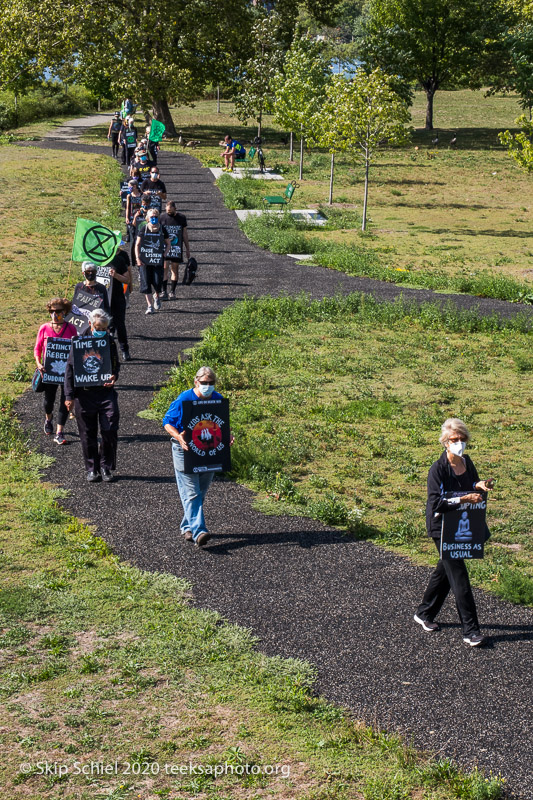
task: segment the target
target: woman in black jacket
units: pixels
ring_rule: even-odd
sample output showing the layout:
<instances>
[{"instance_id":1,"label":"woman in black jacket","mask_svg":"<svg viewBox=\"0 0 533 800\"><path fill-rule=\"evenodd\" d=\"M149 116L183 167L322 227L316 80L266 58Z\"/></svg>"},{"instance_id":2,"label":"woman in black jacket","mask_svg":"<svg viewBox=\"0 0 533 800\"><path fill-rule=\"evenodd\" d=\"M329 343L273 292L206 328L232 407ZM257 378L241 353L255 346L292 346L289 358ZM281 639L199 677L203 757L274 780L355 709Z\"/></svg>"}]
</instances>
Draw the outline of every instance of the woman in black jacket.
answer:
<instances>
[{"instance_id":1,"label":"woman in black jacket","mask_svg":"<svg viewBox=\"0 0 533 800\"><path fill-rule=\"evenodd\" d=\"M480 480L474 464L464 452L470 437L467 427L459 418L449 418L443 423L440 440L446 451L433 463L429 471L427 485L428 494L426 510L426 524L428 535L434 539L436 547L440 550L442 514L457 508L464 503L480 503L493 487L493 479ZM480 632L475 603L466 566L463 559L446 560L440 559L430 579L421 603L413 619L427 632L436 632L440 627L434 622L451 588L454 594L463 630L463 641L470 646L480 646L486 641Z\"/></svg>"}]
</instances>

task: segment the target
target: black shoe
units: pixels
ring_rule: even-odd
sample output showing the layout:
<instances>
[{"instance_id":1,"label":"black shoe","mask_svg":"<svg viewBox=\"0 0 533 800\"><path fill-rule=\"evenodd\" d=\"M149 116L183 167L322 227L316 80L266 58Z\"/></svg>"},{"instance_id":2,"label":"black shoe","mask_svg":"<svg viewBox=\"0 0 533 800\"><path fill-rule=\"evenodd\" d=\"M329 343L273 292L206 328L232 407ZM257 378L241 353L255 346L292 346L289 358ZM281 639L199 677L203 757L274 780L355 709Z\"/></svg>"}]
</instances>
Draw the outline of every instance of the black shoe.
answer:
<instances>
[{"instance_id":1,"label":"black shoe","mask_svg":"<svg viewBox=\"0 0 533 800\"><path fill-rule=\"evenodd\" d=\"M114 479L112 474L110 470L106 468L102 468L101 471L101 476L103 481L106 482L113 482Z\"/></svg>"},{"instance_id":2,"label":"black shoe","mask_svg":"<svg viewBox=\"0 0 533 800\"><path fill-rule=\"evenodd\" d=\"M413 618L415 622L416 622L427 632L436 632L440 629L438 624L424 619L415 614Z\"/></svg>"},{"instance_id":3,"label":"black shoe","mask_svg":"<svg viewBox=\"0 0 533 800\"><path fill-rule=\"evenodd\" d=\"M45 419L44 428L44 432L47 436L52 434L54 429L53 426L52 420Z\"/></svg>"},{"instance_id":4,"label":"black shoe","mask_svg":"<svg viewBox=\"0 0 533 800\"><path fill-rule=\"evenodd\" d=\"M133 360L132 359L132 358L129 352L130 351L125 350L127 351L122 351L122 359L124 362Z\"/></svg>"},{"instance_id":5,"label":"black shoe","mask_svg":"<svg viewBox=\"0 0 533 800\"><path fill-rule=\"evenodd\" d=\"M480 632L476 632L463 637L463 642L468 645L472 647L480 646L484 645L487 641L487 637L483 636Z\"/></svg>"},{"instance_id":6,"label":"black shoe","mask_svg":"<svg viewBox=\"0 0 533 800\"><path fill-rule=\"evenodd\" d=\"M88 471L87 474L86 478L88 482L97 482L101 480L101 477L99 473L92 471Z\"/></svg>"}]
</instances>

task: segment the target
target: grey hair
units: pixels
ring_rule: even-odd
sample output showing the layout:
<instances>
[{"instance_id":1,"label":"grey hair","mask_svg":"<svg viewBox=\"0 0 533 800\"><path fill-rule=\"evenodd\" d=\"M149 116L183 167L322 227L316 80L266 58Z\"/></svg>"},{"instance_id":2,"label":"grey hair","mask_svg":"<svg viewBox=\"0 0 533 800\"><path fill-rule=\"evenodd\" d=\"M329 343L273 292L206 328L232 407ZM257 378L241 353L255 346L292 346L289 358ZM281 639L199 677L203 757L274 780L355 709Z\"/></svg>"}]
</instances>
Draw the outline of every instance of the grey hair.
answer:
<instances>
[{"instance_id":1,"label":"grey hair","mask_svg":"<svg viewBox=\"0 0 533 800\"><path fill-rule=\"evenodd\" d=\"M101 309L97 308L92 311L89 315L89 320L93 325L97 322L104 323L106 328L109 327L111 320L110 316L106 312Z\"/></svg>"},{"instance_id":2,"label":"grey hair","mask_svg":"<svg viewBox=\"0 0 533 800\"><path fill-rule=\"evenodd\" d=\"M213 369L208 366L201 366L198 370L195 376L195 380L198 380L205 375L212 381L216 382L217 379L216 374Z\"/></svg>"},{"instance_id":3,"label":"grey hair","mask_svg":"<svg viewBox=\"0 0 533 800\"><path fill-rule=\"evenodd\" d=\"M448 418L442 425L439 441L444 447L450 438L450 434L454 432L461 435L468 442L470 439L470 434L466 425L463 421L458 418Z\"/></svg>"}]
</instances>

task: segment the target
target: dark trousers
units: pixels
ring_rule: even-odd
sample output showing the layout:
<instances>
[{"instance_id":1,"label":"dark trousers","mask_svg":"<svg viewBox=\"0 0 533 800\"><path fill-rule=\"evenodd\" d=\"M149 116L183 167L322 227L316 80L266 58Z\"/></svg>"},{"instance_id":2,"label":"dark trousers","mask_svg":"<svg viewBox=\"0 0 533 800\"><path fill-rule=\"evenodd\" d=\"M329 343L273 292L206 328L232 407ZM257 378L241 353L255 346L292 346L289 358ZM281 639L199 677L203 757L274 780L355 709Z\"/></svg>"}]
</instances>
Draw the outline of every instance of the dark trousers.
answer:
<instances>
[{"instance_id":1,"label":"dark trousers","mask_svg":"<svg viewBox=\"0 0 533 800\"><path fill-rule=\"evenodd\" d=\"M440 559L429 581L421 603L416 613L419 617L426 620L433 621L438 614L451 588L455 598L457 609L463 630L463 635L469 635L480 630L479 626L476 608L466 565L463 559L449 560ZM440 543L439 539L434 539L436 547L440 551Z\"/></svg>"},{"instance_id":2,"label":"dark trousers","mask_svg":"<svg viewBox=\"0 0 533 800\"><path fill-rule=\"evenodd\" d=\"M43 399L43 405L45 414L52 414L54 407L56 397L57 389L60 388L60 399L57 420L58 425L64 426L68 417L68 412L65 405L64 385L62 384L44 384Z\"/></svg>"},{"instance_id":3,"label":"dark trousers","mask_svg":"<svg viewBox=\"0 0 533 800\"><path fill-rule=\"evenodd\" d=\"M118 133L111 133L112 153L112 157L118 157L119 147L118 137Z\"/></svg>"},{"instance_id":4,"label":"dark trousers","mask_svg":"<svg viewBox=\"0 0 533 800\"><path fill-rule=\"evenodd\" d=\"M162 287L164 271L163 265L158 266L142 264L139 268L140 292L144 294L148 294L152 293L152 286L154 292L158 294L162 291Z\"/></svg>"},{"instance_id":5,"label":"dark trousers","mask_svg":"<svg viewBox=\"0 0 533 800\"><path fill-rule=\"evenodd\" d=\"M95 388L88 390L81 390L75 400L75 414L78 426L86 470L97 472L104 468L111 470L116 469L116 457L119 421L119 412L117 394L115 389ZM100 426L101 443L99 448L98 439L98 426Z\"/></svg>"},{"instance_id":6,"label":"dark trousers","mask_svg":"<svg viewBox=\"0 0 533 800\"><path fill-rule=\"evenodd\" d=\"M122 148L122 164L125 165L127 164L128 149L126 144L124 141L121 146Z\"/></svg>"},{"instance_id":7,"label":"dark trousers","mask_svg":"<svg viewBox=\"0 0 533 800\"><path fill-rule=\"evenodd\" d=\"M152 165L155 166L157 165L157 144L149 140L148 145L149 159Z\"/></svg>"},{"instance_id":8,"label":"dark trousers","mask_svg":"<svg viewBox=\"0 0 533 800\"><path fill-rule=\"evenodd\" d=\"M126 150L126 162L129 167L132 160L133 160L136 146L135 145L132 147L127 147Z\"/></svg>"},{"instance_id":9,"label":"dark trousers","mask_svg":"<svg viewBox=\"0 0 533 800\"><path fill-rule=\"evenodd\" d=\"M116 333L116 337L119 343L119 345L122 351L128 351L128 341L125 321L126 313L125 301L119 306L112 305L111 312L113 319L113 327Z\"/></svg>"}]
</instances>

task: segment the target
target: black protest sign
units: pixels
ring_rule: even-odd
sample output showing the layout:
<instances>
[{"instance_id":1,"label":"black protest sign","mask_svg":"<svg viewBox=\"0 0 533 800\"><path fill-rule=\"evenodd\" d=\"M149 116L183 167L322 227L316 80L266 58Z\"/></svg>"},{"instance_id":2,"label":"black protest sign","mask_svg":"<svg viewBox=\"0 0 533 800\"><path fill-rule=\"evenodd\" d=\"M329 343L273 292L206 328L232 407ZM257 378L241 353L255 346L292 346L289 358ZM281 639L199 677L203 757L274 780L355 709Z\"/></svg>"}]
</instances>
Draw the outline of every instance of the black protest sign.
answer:
<instances>
[{"instance_id":1,"label":"black protest sign","mask_svg":"<svg viewBox=\"0 0 533 800\"><path fill-rule=\"evenodd\" d=\"M160 196L155 192L150 192L150 208L156 209L161 212L162 205L162 201Z\"/></svg>"},{"instance_id":2,"label":"black protest sign","mask_svg":"<svg viewBox=\"0 0 533 800\"><path fill-rule=\"evenodd\" d=\"M77 337L72 340L72 345L74 356L73 366L74 370L74 384L76 388L82 387L86 388L100 386L109 381L112 374L111 369L110 340L109 333L102 337Z\"/></svg>"},{"instance_id":3,"label":"black protest sign","mask_svg":"<svg viewBox=\"0 0 533 800\"><path fill-rule=\"evenodd\" d=\"M66 366L71 347L71 339L67 339L56 337L48 337L46 341L46 348L44 362L43 383L50 384L59 384L63 383L65 374Z\"/></svg>"},{"instance_id":4,"label":"black protest sign","mask_svg":"<svg viewBox=\"0 0 533 800\"><path fill-rule=\"evenodd\" d=\"M94 309L102 307L104 301L102 295L89 292L79 286L75 291L72 303L72 311L67 315L66 320L75 326L81 336L90 328L89 315Z\"/></svg>"},{"instance_id":5,"label":"black protest sign","mask_svg":"<svg viewBox=\"0 0 533 800\"><path fill-rule=\"evenodd\" d=\"M459 506L457 510L449 511L442 515L441 547L440 551L442 559L479 559L484 557L484 544L487 535L486 520L486 499L477 504L465 503Z\"/></svg>"},{"instance_id":6,"label":"black protest sign","mask_svg":"<svg viewBox=\"0 0 533 800\"><path fill-rule=\"evenodd\" d=\"M184 473L216 472L227 471L231 468L230 443L229 401L225 399L199 399L184 401L182 421L186 442L189 449L184 451Z\"/></svg>"},{"instance_id":7,"label":"black protest sign","mask_svg":"<svg viewBox=\"0 0 533 800\"><path fill-rule=\"evenodd\" d=\"M129 193L128 191L129 185L129 179L125 179L120 181L120 197L124 208L125 207L127 198Z\"/></svg>"},{"instance_id":8,"label":"black protest sign","mask_svg":"<svg viewBox=\"0 0 533 800\"><path fill-rule=\"evenodd\" d=\"M108 295L109 304L111 305L112 294L113 286L113 281L111 275L110 276L111 265L105 266L97 265L97 272L96 281L105 287L107 291Z\"/></svg>"},{"instance_id":9,"label":"black protest sign","mask_svg":"<svg viewBox=\"0 0 533 800\"><path fill-rule=\"evenodd\" d=\"M146 227L139 230L139 252L141 262L146 265L159 266L163 265L164 258L165 242L164 237L161 231L157 232L151 232Z\"/></svg>"},{"instance_id":10,"label":"black protest sign","mask_svg":"<svg viewBox=\"0 0 533 800\"><path fill-rule=\"evenodd\" d=\"M182 260L183 240L183 227L180 225L169 225L165 223L164 226L168 233L168 237L171 241L171 249L168 257L172 259L177 259Z\"/></svg>"}]
</instances>

